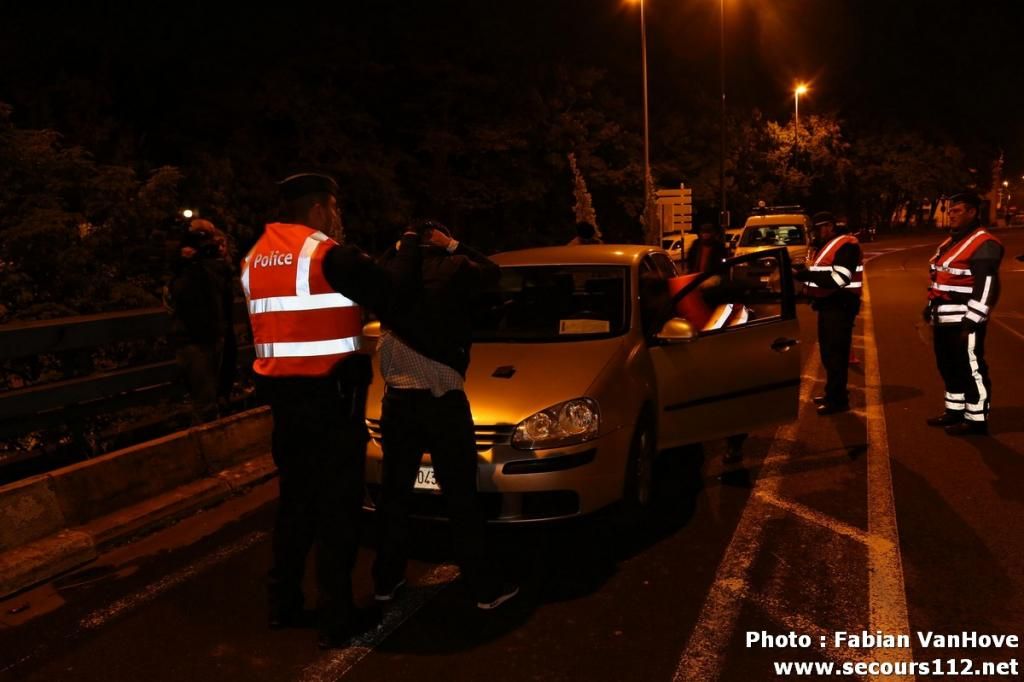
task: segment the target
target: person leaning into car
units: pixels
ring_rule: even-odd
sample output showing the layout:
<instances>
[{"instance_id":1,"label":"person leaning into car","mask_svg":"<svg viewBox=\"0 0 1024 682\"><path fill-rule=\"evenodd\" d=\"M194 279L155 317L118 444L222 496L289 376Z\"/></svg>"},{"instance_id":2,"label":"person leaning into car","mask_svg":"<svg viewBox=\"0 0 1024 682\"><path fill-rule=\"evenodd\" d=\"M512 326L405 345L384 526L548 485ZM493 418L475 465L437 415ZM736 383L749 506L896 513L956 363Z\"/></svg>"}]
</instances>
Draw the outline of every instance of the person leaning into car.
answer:
<instances>
[{"instance_id":1,"label":"person leaning into car","mask_svg":"<svg viewBox=\"0 0 1024 682\"><path fill-rule=\"evenodd\" d=\"M446 500L459 567L479 609L494 609L518 593L518 587L500 582L485 549L484 526L477 489L477 455L474 425L464 386L472 337L472 308L479 293L498 284L500 268L482 254L451 238L446 227L434 221L422 221L409 228L421 234L423 288L417 316L405 320L406 330L384 329L378 347L381 373L386 386L381 415L382 475L380 496L377 504L378 550L373 569L376 601L389 602L405 583L410 504L423 453L428 450L442 494ZM382 260L388 268L395 258L394 251Z\"/></svg>"}]
</instances>

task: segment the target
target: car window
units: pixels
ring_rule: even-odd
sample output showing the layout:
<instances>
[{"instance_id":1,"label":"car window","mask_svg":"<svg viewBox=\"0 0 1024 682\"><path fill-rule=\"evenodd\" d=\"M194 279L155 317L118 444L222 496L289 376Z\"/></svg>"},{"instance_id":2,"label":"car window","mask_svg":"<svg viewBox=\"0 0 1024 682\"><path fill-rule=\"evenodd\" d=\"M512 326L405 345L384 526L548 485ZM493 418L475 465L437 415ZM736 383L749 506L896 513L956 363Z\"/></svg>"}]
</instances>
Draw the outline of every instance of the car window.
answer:
<instances>
[{"instance_id":1,"label":"car window","mask_svg":"<svg viewBox=\"0 0 1024 682\"><path fill-rule=\"evenodd\" d=\"M689 294L686 309L691 322L701 330L701 334L718 333L737 329L749 324L781 319L783 315L784 292L783 288L782 263L777 255L752 255L728 261L722 272L706 280L702 286Z\"/></svg>"},{"instance_id":2,"label":"car window","mask_svg":"<svg viewBox=\"0 0 1024 682\"><path fill-rule=\"evenodd\" d=\"M649 339L653 339L655 335L667 321L673 317L671 297L669 290L668 280L677 275L670 261L666 264L662 260L669 260L662 254L650 254L641 261L639 271L639 288L641 323L645 336Z\"/></svg>"},{"instance_id":3,"label":"car window","mask_svg":"<svg viewBox=\"0 0 1024 682\"><path fill-rule=\"evenodd\" d=\"M483 308L474 321L474 339L483 342L551 342L598 338L621 335L628 329L628 268L621 266L577 266L554 265L550 266L502 266L500 283L496 291L485 294Z\"/></svg>"},{"instance_id":4,"label":"car window","mask_svg":"<svg viewBox=\"0 0 1024 682\"><path fill-rule=\"evenodd\" d=\"M779 246L802 245L808 243L804 227L800 225L762 225L756 226L752 225L745 228L739 246L769 246L774 247Z\"/></svg>"},{"instance_id":5,"label":"car window","mask_svg":"<svg viewBox=\"0 0 1024 682\"><path fill-rule=\"evenodd\" d=\"M664 278L670 278L674 277L678 274L675 265L671 259L663 254L657 253L650 256L660 276Z\"/></svg>"}]
</instances>

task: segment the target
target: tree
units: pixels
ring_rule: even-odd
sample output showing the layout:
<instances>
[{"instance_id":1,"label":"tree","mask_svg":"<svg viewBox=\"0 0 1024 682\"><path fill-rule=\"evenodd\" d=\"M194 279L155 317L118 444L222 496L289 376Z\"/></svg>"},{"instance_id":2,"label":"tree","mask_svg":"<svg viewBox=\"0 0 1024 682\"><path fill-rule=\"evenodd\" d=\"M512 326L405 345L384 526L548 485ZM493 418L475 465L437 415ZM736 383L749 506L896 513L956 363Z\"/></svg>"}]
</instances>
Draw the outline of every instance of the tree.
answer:
<instances>
[{"instance_id":1,"label":"tree","mask_svg":"<svg viewBox=\"0 0 1024 682\"><path fill-rule=\"evenodd\" d=\"M577 165L574 152L567 155L574 179L574 210L576 221L589 223L594 226L597 239L601 237L595 212L592 203L592 198L587 188L586 182Z\"/></svg>"},{"instance_id":2,"label":"tree","mask_svg":"<svg viewBox=\"0 0 1024 682\"><path fill-rule=\"evenodd\" d=\"M657 198L655 192L653 180L649 172L647 178L647 191L644 211L641 218L641 223L643 227L644 243L650 245L656 245L660 246L661 232L661 227L657 204Z\"/></svg>"},{"instance_id":3,"label":"tree","mask_svg":"<svg viewBox=\"0 0 1024 682\"><path fill-rule=\"evenodd\" d=\"M899 204L909 200L918 201L926 197L933 199L970 184L970 176L962 151L953 144L931 141L917 132L897 131L883 131L858 138L854 141L852 159L854 170L851 181L850 208L858 213L861 220L874 223L887 222Z\"/></svg>"},{"instance_id":4,"label":"tree","mask_svg":"<svg viewBox=\"0 0 1024 682\"><path fill-rule=\"evenodd\" d=\"M0 103L0 322L39 319L158 304L168 224L176 209L176 187L182 176L174 167L157 168L142 182L130 167L98 164L84 148L64 145L59 134L50 130L21 130L11 122L11 107Z\"/></svg>"}]
</instances>

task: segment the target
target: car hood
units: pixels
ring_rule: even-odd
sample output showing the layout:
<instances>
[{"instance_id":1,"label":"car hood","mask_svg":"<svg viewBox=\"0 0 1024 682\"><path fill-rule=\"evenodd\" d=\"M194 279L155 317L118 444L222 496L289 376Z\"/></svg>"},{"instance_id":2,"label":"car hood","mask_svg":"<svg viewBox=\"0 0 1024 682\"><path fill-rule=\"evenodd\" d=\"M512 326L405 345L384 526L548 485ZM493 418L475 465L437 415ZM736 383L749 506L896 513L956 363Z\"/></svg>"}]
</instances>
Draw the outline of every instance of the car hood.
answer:
<instances>
[{"instance_id":1,"label":"car hood","mask_svg":"<svg viewBox=\"0 0 1024 682\"><path fill-rule=\"evenodd\" d=\"M477 343L472 346L470 367L467 373L465 388L475 423L479 425L516 424L538 411L567 400L584 396L608 363L625 342L625 336L603 340L544 343ZM379 419L379 396L383 392L382 383L375 380L367 407L367 418Z\"/></svg>"}]
</instances>

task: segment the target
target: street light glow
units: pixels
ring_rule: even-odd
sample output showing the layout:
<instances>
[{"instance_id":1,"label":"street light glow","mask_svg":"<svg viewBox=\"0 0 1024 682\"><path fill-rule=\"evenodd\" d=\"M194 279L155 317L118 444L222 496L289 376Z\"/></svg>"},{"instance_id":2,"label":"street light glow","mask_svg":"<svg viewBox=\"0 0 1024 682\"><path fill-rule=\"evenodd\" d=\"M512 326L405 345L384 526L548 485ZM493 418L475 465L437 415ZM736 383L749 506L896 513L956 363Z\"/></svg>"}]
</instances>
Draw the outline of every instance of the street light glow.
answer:
<instances>
[{"instance_id":1,"label":"street light glow","mask_svg":"<svg viewBox=\"0 0 1024 682\"><path fill-rule=\"evenodd\" d=\"M795 88L795 94L799 96L799 95L803 95L808 92L808 88L807 84L803 83L798 83Z\"/></svg>"},{"instance_id":2,"label":"street light glow","mask_svg":"<svg viewBox=\"0 0 1024 682\"><path fill-rule=\"evenodd\" d=\"M193 210L189 209L184 209L182 212L182 216L187 219L191 219L192 218L194 214Z\"/></svg>"}]
</instances>

